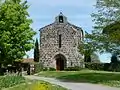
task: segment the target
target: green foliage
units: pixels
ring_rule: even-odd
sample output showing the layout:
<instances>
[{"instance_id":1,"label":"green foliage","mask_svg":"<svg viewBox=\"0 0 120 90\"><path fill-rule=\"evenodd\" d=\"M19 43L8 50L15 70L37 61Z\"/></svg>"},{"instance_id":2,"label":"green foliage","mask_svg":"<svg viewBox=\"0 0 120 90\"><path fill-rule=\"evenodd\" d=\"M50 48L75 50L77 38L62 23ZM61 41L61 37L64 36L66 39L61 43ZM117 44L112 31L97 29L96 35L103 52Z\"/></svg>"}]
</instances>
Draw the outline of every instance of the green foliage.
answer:
<instances>
[{"instance_id":1,"label":"green foliage","mask_svg":"<svg viewBox=\"0 0 120 90\"><path fill-rule=\"evenodd\" d=\"M49 71L56 71L56 69L51 67L50 66Z\"/></svg>"},{"instance_id":2,"label":"green foliage","mask_svg":"<svg viewBox=\"0 0 120 90\"><path fill-rule=\"evenodd\" d=\"M34 66L35 69L35 73L37 73L43 70L43 66L39 63L35 63Z\"/></svg>"},{"instance_id":3,"label":"green foliage","mask_svg":"<svg viewBox=\"0 0 120 90\"><path fill-rule=\"evenodd\" d=\"M95 50L94 45L90 42L86 41L77 48L79 48L79 52L81 52L84 56L84 62L93 62L100 63L100 61L99 56L94 52L98 50ZM87 38L88 37L84 38L87 39Z\"/></svg>"},{"instance_id":4,"label":"green foliage","mask_svg":"<svg viewBox=\"0 0 120 90\"><path fill-rule=\"evenodd\" d=\"M98 55L95 53L97 50L95 46L96 42L94 42L87 36L90 36L86 31L84 41L82 44L80 44L78 48L80 53L82 53L84 56L84 61L87 62L92 62L96 61L99 62L100 61Z\"/></svg>"},{"instance_id":5,"label":"green foliage","mask_svg":"<svg viewBox=\"0 0 120 90\"><path fill-rule=\"evenodd\" d=\"M85 62L91 62L91 56L92 52L89 51L91 50L85 50L84 59Z\"/></svg>"},{"instance_id":6,"label":"green foliage","mask_svg":"<svg viewBox=\"0 0 120 90\"><path fill-rule=\"evenodd\" d=\"M39 62L39 55L40 57L39 52L39 46L38 39L36 39L34 51L34 60L35 62Z\"/></svg>"},{"instance_id":7,"label":"green foliage","mask_svg":"<svg viewBox=\"0 0 120 90\"><path fill-rule=\"evenodd\" d=\"M120 62L116 63L111 63L108 69L109 71L120 72Z\"/></svg>"},{"instance_id":8,"label":"green foliage","mask_svg":"<svg viewBox=\"0 0 120 90\"><path fill-rule=\"evenodd\" d=\"M26 82L24 81L26 80L22 77L20 76L16 76L10 75L12 76L8 76L0 77L0 89L5 88L11 87L18 84Z\"/></svg>"},{"instance_id":9,"label":"green foliage","mask_svg":"<svg viewBox=\"0 0 120 90\"><path fill-rule=\"evenodd\" d=\"M49 67L43 67L43 70L41 71L49 71L48 68Z\"/></svg>"},{"instance_id":10,"label":"green foliage","mask_svg":"<svg viewBox=\"0 0 120 90\"><path fill-rule=\"evenodd\" d=\"M68 67L63 70L67 71L79 71L83 68L81 68L77 66L73 67Z\"/></svg>"},{"instance_id":11,"label":"green foliage","mask_svg":"<svg viewBox=\"0 0 120 90\"><path fill-rule=\"evenodd\" d=\"M87 68L91 70L104 70L104 64L100 63L85 63L85 68Z\"/></svg>"},{"instance_id":12,"label":"green foliage","mask_svg":"<svg viewBox=\"0 0 120 90\"><path fill-rule=\"evenodd\" d=\"M3 62L12 63L13 60L14 62L14 60L23 58L23 57L26 53L28 51L33 48L33 37L35 34L35 33L31 27L30 26L31 22L32 24L32 20L28 18L29 16L28 11L27 13L27 9L30 7L28 6L26 1L16 0L5 0L5 1L0 7L0 46L2 50L0 51L2 52L1 55L1 61Z\"/></svg>"},{"instance_id":13,"label":"green foliage","mask_svg":"<svg viewBox=\"0 0 120 90\"><path fill-rule=\"evenodd\" d=\"M118 63L117 55L112 55L111 59L111 63Z\"/></svg>"},{"instance_id":14,"label":"green foliage","mask_svg":"<svg viewBox=\"0 0 120 90\"><path fill-rule=\"evenodd\" d=\"M51 67L47 68L49 67L43 67L42 71L56 71L56 69Z\"/></svg>"},{"instance_id":15,"label":"green foliage","mask_svg":"<svg viewBox=\"0 0 120 90\"><path fill-rule=\"evenodd\" d=\"M120 37L120 33L119 35L120 31L120 22L116 21L111 24L107 26L103 29L103 34L106 35L111 42L119 45L120 43L119 44Z\"/></svg>"},{"instance_id":16,"label":"green foliage","mask_svg":"<svg viewBox=\"0 0 120 90\"><path fill-rule=\"evenodd\" d=\"M102 52L100 53L106 52L115 53L113 52L120 51L119 48L118 48L120 44L118 41L120 40L120 34L119 36L120 30L119 26L120 16L120 8L119 10L120 4L120 0L97 0L95 6L97 11L96 12L92 14L94 25L95 23L94 28L95 29L91 32L93 33L86 36L93 42L90 43L93 43L95 48L97 49L95 50Z\"/></svg>"},{"instance_id":17,"label":"green foliage","mask_svg":"<svg viewBox=\"0 0 120 90\"><path fill-rule=\"evenodd\" d=\"M85 64L85 68L87 68L91 70L96 70L105 71L109 71L120 72L120 63L119 62L117 63L87 63Z\"/></svg>"},{"instance_id":18,"label":"green foliage","mask_svg":"<svg viewBox=\"0 0 120 90\"><path fill-rule=\"evenodd\" d=\"M99 57L96 53L92 53L91 58L91 62L94 63L100 63L100 61Z\"/></svg>"},{"instance_id":19,"label":"green foliage","mask_svg":"<svg viewBox=\"0 0 120 90\"><path fill-rule=\"evenodd\" d=\"M41 71L56 71L56 69L51 67L43 67L43 66L39 64L37 64L37 68L35 64L35 70L36 68L35 72L37 70L36 74L37 73Z\"/></svg>"},{"instance_id":20,"label":"green foliage","mask_svg":"<svg viewBox=\"0 0 120 90\"><path fill-rule=\"evenodd\" d=\"M111 64L109 63L104 63L104 69L102 70L107 71L111 71L109 68Z\"/></svg>"}]
</instances>

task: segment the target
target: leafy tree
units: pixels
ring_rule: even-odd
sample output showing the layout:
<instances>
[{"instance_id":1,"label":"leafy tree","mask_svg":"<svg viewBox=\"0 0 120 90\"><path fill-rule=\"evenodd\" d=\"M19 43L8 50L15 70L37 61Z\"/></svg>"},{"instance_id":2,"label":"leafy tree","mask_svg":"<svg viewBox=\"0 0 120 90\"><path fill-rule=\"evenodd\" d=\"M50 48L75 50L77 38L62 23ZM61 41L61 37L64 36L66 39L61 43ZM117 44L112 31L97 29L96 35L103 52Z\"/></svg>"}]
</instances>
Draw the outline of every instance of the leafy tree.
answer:
<instances>
[{"instance_id":1,"label":"leafy tree","mask_svg":"<svg viewBox=\"0 0 120 90\"><path fill-rule=\"evenodd\" d=\"M79 52L81 52L84 56L84 61L87 62L92 62L92 61L94 54L95 50L96 52L96 48L94 47L94 43L92 42L91 41L88 37L89 34L86 32L85 31L85 35L84 42L81 44L80 44L78 48L79 48Z\"/></svg>"},{"instance_id":2,"label":"leafy tree","mask_svg":"<svg viewBox=\"0 0 120 90\"><path fill-rule=\"evenodd\" d=\"M84 59L85 62L91 62L91 56L92 52L91 54L90 50L85 50Z\"/></svg>"},{"instance_id":3,"label":"leafy tree","mask_svg":"<svg viewBox=\"0 0 120 90\"><path fill-rule=\"evenodd\" d=\"M113 55L112 55L111 59L111 63L117 63L118 62L117 55L115 54Z\"/></svg>"},{"instance_id":4,"label":"leafy tree","mask_svg":"<svg viewBox=\"0 0 120 90\"><path fill-rule=\"evenodd\" d=\"M104 28L102 33L106 35L107 35L108 38L114 43L119 43L120 39L120 33L119 35L120 31L120 22L115 22L109 25Z\"/></svg>"},{"instance_id":5,"label":"leafy tree","mask_svg":"<svg viewBox=\"0 0 120 90\"><path fill-rule=\"evenodd\" d=\"M91 62L94 63L100 63L100 60L98 55L94 52L94 53L91 54Z\"/></svg>"},{"instance_id":6,"label":"leafy tree","mask_svg":"<svg viewBox=\"0 0 120 90\"><path fill-rule=\"evenodd\" d=\"M90 44L82 44L85 46L82 46L79 48L81 53L81 50L83 55L84 55L84 62L89 62L96 63L100 63L100 61L99 56L94 52L96 51L91 48L93 47L88 45ZM85 49L86 46L92 47L90 48Z\"/></svg>"},{"instance_id":7,"label":"leafy tree","mask_svg":"<svg viewBox=\"0 0 120 90\"><path fill-rule=\"evenodd\" d=\"M34 51L34 61L39 62L39 46L38 39L36 39Z\"/></svg>"},{"instance_id":8,"label":"leafy tree","mask_svg":"<svg viewBox=\"0 0 120 90\"><path fill-rule=\"evenodd\" d=\"M94 24L95 22L94 29L91 34L88 35L87 38L91 39L92 43L94 43L94 48L95 46L96 50L100 51L101 53L103 52L107 52L114 53L120 51L119 44L120 46L120 43L118 42L120 39L120 34L119 36L120 30L119 26L120 18L120 0L97 0L96 4L95 6L97 11L96 12L92 14L93 20Z\"/></svg>"},{"instance_id":9,"label":"leafy tree","mask_svg":"<svg viewBox=\"0 0 120 90\"><path fill-rule=\"evenodd\" d=\"M7 63L11 63L15 60L17 60L23 58L23 57L26 53L28 51L33 48L34 44L33 46L33 37L35 34L35 33L31 27L30 26L31 22L32 24L32 20L28 18L29 16L28 11L27 13L27 9L30 7L27 5L27 1L15 0L5 0L0 7L0 46L2 50L1 61L5 63L5 62Z\"/></svg>"}]
</instances>

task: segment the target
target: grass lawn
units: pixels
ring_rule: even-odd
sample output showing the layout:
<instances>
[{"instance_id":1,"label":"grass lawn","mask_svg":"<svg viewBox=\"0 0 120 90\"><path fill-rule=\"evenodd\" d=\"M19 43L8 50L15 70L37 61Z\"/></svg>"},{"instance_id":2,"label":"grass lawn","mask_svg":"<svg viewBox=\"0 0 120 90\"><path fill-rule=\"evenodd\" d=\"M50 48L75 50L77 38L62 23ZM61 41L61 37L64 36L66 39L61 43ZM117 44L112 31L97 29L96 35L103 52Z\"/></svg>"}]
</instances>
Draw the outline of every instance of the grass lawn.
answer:
<instances>
[{"instance_id":1,"label":"grass lawn","mask_svg":"<svg viewBox=\"0 0 120 90\"><path fill-rule=\"evenodd\" d=\"M23 84L19 85L17 85L17 86L6 89L3 90L68 90L64 88L63 87L55 85L42 81L30 81Z\"/></svg>"},{"instance_id":2,"label":"grass lawn","mask_svg":"<svg viewBox=\"0 0 120 90\"><path fill-rule=\"evenodd\" d=\"M119 87L120 87L120 72L110 72L100 71L86 70L82 70L80 71L47 71L41 72L38 74L39 76L54 77L61 80L65 81L74 82L82 82L87 83L102 84L110 86Z\"/></svg>"}]
</instances>

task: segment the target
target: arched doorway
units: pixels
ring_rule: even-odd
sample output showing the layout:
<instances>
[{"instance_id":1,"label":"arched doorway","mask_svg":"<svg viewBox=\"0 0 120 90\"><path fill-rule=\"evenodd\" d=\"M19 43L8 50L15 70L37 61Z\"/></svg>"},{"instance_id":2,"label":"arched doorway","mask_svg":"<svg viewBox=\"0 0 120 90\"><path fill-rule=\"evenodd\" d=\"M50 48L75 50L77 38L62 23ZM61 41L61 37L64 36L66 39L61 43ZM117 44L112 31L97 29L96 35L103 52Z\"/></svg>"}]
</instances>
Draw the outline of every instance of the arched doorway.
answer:
<instances>
[{"instance_id":1,"label":"arched doorway","mask_svg":"<svg viewBox=\"0 0 120 90\"><path fill-rule=\"evenodd\" d=\"M55 57L56 63L56 70L64 70L64 69L66 66L66 60L65 56L61 54L57 54Z\"/></svg>"}]
</instances>

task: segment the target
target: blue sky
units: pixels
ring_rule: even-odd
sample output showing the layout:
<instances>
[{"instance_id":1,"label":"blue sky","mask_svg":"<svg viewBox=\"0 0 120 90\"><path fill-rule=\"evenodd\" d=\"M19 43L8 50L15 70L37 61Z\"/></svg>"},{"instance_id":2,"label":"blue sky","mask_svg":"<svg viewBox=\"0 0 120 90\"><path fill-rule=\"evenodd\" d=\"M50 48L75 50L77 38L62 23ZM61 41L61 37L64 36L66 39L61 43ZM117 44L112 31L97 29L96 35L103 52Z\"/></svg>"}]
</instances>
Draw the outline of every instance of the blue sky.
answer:
<instances>
[{"instance_id":1,"label":"blue sky","mask_svg":"<svg viewBox=\"0 0 120 90\"><path fill-rule=\"evenodd\" d=\"M40 28L53 22L55 17L61 12L63 12L64 15L67 16L69 22L76 25L80 27L85 31L89 32L89 33L93 30L92 26L94 25L92 21L92 19L90 15L92 13L96 10L95 9L93 5L95 5L96 1L97 0L28 0L28 4L30 5L30 9L29 7L28 11L30 15L30 17L33 21L33 24L31 25L33 29L37 32L37 35L33 38L39 38L39 30ZM104 55L100 55L100 58L102 62L109 62L110 56L111 55L105 54ZM32 50L28 52L28 55L31 57L33 57L33 50Z\"/></svg>"}]
</instances>

